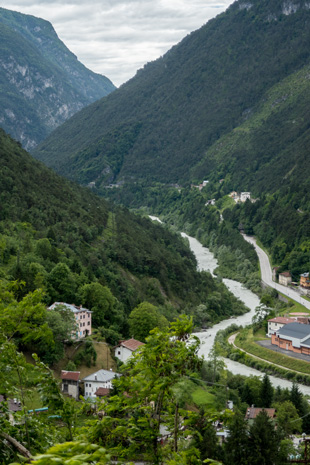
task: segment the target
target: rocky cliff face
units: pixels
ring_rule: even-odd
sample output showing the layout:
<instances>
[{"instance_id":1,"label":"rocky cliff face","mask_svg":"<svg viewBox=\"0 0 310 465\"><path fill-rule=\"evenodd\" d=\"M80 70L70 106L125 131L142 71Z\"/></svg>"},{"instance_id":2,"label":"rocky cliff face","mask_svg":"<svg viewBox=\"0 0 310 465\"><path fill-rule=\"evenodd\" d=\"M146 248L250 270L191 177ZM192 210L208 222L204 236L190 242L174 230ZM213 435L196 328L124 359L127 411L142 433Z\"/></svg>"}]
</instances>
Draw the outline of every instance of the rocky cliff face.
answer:
<instances>
[{"instance_id":1,"label":"rocky cliff face","mask_svg":"<svg viewBox=\"0 0 310 465\"><path fill-rule=\"evenodd\" d=\"M0 8L0 125L16 139L20 141L26 149L31 150L54 129L83 107L113 91L115 87L110 80L103 76L93 73L78 61L75 55L71 53L59 39L51 24L41 19Z\"/></svg>"}]
</instances>

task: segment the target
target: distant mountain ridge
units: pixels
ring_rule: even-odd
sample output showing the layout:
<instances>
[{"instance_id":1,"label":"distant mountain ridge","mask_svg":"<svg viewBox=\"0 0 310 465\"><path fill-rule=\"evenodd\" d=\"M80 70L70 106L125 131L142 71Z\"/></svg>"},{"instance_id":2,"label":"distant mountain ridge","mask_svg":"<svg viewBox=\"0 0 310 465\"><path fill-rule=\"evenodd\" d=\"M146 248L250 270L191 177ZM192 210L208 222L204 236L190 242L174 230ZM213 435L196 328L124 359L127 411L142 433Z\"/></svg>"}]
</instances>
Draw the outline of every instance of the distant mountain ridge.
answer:
<instances>
[{"instance_id":1,"label":"distant mountain ridge","mask_svg":"<svg viewBox=\"0 0 310 465\"><path fill-rule=\"evenodd\" d=\"M31 149L47 136L50 132L83 107L113 91L115 87L107 77L89 71L64 44L58 37L52 25L46 20L0 8L0 126L23 144L25 148Z\"/></svg>"},{"instance_id":2,"label":"distant mountain ridge","mask_svg":"<svg viewBox=\"0 0 310 465\"><path fill-rule=\"evenodd\" d=\"M60 127L38 147L34 154L48 165L83 184L94 182L99 190L111 182L132 181L144 179L163 183L176 182L181 183L204 179L213 173L218 174L217 159L213 154L209 158L209 151L216 142L239 126L253 114L266 93L280 82L307 65L310 60L310 11L308 1L291 2L278 0L266 1L254 0L250 2L236 1L228 10L188 36L161 58L147 65L132 79L114 93L84 109ZM231 180L240 183L235 188L244 189L238 170L230 170L228 152L221 178L229 172ZM261 142L267 149L269 141L267 136Z\"/></svg>"}]
</instances>

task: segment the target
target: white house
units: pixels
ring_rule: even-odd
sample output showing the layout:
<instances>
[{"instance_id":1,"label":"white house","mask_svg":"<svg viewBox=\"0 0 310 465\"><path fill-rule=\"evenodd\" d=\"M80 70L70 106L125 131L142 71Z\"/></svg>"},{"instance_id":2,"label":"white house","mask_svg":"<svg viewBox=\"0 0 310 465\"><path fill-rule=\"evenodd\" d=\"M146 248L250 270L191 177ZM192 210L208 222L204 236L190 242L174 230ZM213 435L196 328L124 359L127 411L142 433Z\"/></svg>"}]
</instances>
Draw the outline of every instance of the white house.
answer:
<instances>
[{"instance_id":1,"label":"white house","mask_svg":"<svg viewBox=\"0 0 310 465\"><path fill-rule=\"evenodd\" d=\"M241 192L240 196L240 200L241 202L245 202L247 199L251 199L251 193L249 192Z\"/></svg>"},{"instance_id":2,"label":"white house","mask_svg":"<svg viewBox=\"0 0 310 465\"><path fill-rule=\"evenodd\" d=\"M296 322L296 318L282 317L274 317L276 318L269 319L268 322L268 331L267 336L269 337L285 325L294 322Z\"/></svg>"},{"instance_id":3,"label":"white house","mask_svg":"<svg viewBox=\"0 0 310 465\"><path fill-rule=\"evenodd\" d=\"M115 377L119 377L119 374L112 371L105 370L101 368L100 370L87 376L82 380L84 383L84 395L85 399L89 398L96 397L96 392L99 388L103 388L112 389L112 381Z\"/></svg>"},{"instance_id":4,"label":"white house","mask_svg":"<svg viewBox=\"0 0 310 465\"><path fill-rule=\"evenodd\" d=\"M73 304L69 304L61 302L55 302L47 309L51 310L55 309L57 306L61 306L65 307L73 312L75 317L76 323L76 330L72 333L72 337L79 339L83 338L92 334L92 323L91 316L92 312L89 310L81 306L77 306Z\"/></svg>"},{"instance_id":5,"label":"white house","mask_svg":"<svg viewBox=\"0 0 310 465\"><path fill-rule=\"evenodd\" d=\"M116 357L123 362L126 362L131 356L134 351L139 347L145 344L141 342L132 338L130 339L125 341L121 341L117 347L115 349L115 357Z\"/></svg>"},{"instance_id":6,"label":"white house","mask_svg":"<svg viewBox=\"0 0 310 465\"><path fill-rule=\"evenodd\" d=\"M292 283L292 278L290 272L286 271L279 274L279 284L281 284L285 286L287 286Z\"/></svg>"}]
</instances>

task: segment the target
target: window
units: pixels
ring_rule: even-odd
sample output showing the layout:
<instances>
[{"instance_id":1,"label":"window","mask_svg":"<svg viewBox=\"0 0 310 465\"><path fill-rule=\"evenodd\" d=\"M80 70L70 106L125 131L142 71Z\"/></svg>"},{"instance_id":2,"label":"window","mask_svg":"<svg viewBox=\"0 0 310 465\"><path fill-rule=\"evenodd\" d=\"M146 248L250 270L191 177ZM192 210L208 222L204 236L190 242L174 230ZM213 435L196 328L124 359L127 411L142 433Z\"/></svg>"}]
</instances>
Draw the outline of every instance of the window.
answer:
<instances>
[{"instance_id":1,"label":"window","mask_svg":"<svg viewBox=\"0 0 310 465\"><path fill-rule=\"evenodd\" d=\"M90 325L90 322L88 321L87 325Z\"/></svg>"},{"instance_id":2,"label":"window","mask_svg":"<svg viewBox=\"0 0 310 465\"><path fill-rule=\"evenodd\" d=\"M66 384L63 385L63 390L64 392L68 392L68 385Z\"/></svg>"},{"instance_id":3,"label":"window","mask_svg":"<svg viewBox=\"0 0 310 465\"><path fill-rule=\"evenodd\" d=\"M121 353L120 349L119 351L118 349L118 355L122 354Z\"/></svg>"}]
</instances>

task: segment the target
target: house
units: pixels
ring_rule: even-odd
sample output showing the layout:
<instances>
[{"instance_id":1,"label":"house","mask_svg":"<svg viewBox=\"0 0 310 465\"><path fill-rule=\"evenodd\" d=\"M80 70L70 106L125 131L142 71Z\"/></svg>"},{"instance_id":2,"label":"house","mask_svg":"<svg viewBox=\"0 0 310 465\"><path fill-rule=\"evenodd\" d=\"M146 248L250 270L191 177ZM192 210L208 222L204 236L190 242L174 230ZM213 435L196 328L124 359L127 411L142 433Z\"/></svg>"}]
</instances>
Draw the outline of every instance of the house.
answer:
<instances>
[{"instance_id":1,"label":"house","mask_svg":"<svg viewBox=\"0 0 310 465\"><path fill-rule=\"evenodd\" d=\"M21 411L22 407L21 408L21 403L18 399L14 398L5 399L3 395L0 395L0 415L7 414L8 414L9 420L11 424L14 424L14 418L13 414L17 412L17 411ZM3 405L2 404L2 403L7 403Z\"/></svg>"},{"instance_id":2,"label":"house","mask_svg":"<svg viewBox=\"0 0 310 465\"><path fill-rule=\"evenodd\" d=\"M273 420L275 420L276 416L276 409L272 408L258 408L251 406L253 407L248 407L246 411L245 418L249 423L250 424L251 424L261 411L265 411L269 418Z\"/></svg>"},{"instance_id":3,"label":"house","mask_svg":"<svg viewBox=\"0 0 310 465\"><path fill-rule=\"evenodd\" d=\"M285 286L287 286L292 283L292 278L290 272L286 271L279 274L279 284L281 284Z\"/></svg>"},{"instance_id":4,"label":"house","mask_svg":"<svg viewBox=\"0 0 310 465\"><path fill-rule=\"evenodd\" d=\"M304 273L300 275L300 286L307 289L310 289L310 284L309 275L309 271L308 273Z\"/></svg>"},{"instance_id":5,"label":"house","mask_svg":"<svg viewBox=\"0 0 310 465\"><path fill-rule=\"evenodd\" d=\"M67 394L73 398L77 400L79 399L79 382L80 372L66 371L62 370L61 373L61 381L62 379L61 389L63 393Z\"/></svg>"},{"instance_id":6,"label":"house","mask_svg":"<svg viewBox=\"0 0 310 465\"><path fill-rule=\"evenodd\" d=\"M116 345L115 352L115 357L116 357L123 362L126 362L131 356L134 351L139 347L144 345L145 344L141 342L132 338L130 339L125 341L121 341L117 347Z\"/></svg>"},{"instance_id":7,"label":"house","mask_svg":"<svg viewBox=\"0 0 310 465\"><path fill-rule=\"evenodd\" d=\"M241 192L240 196L240 200L241 202L245 202L248 198L250 201L251 197L251 193L249 192Z\"/></svg>"},{"instance_id":8,"label":"house","mask_svg":"<svg viewBox=\"0 0 310 465\"><path fill-rule=\"evenodd\" d=\"M267 336L269 337L285 325L294 322L296 322L296 318L290 317L274 317L276 318L269 319L268 322L268 329Z\"/></svg>"},{"instance_id":9,"label":"house","mask_svg":"<svg viewBox=\"0 0 310 465\"><path fill-rule=\"evenodd\" d=\"M100 370L89 375L83 378L84 386L84 395L85 399L90 398L94 398L98 389L103 388L112 389L112 382L114 378L120 376L119 374L112 371L101 369Z\"/></svg>"},{"instance_id":10,"label":"house","mask_svg":"<svg viewBox=\"0 0 310 465\"><path fill-rule=\"evenodd\" d=\"M65 307L73 312L75 317L76 323L76 330L72 333L72 337L76 339L80 339L85 337L91 335L92 331L92 323L91 316L92 312L89 310L81 306L77 306L73 304L69 304L61 302L54 302L47 310L54 310L57 306L61 306Z\"/></svg>"},{"instance_id":11,"label":"house","mask_svg":"<svg viewBox=\"0 0 310 465\"><path fill-rule=\"evenodd\" d=\"M310 355L310 325L306 325L298 322L293 322L285 325L281 328L271 335L271 343L278 346L280 348L291 351L296 353L300 353Z\"/></svg>"}]
</instances>

